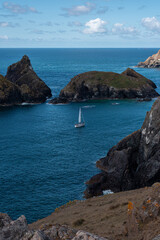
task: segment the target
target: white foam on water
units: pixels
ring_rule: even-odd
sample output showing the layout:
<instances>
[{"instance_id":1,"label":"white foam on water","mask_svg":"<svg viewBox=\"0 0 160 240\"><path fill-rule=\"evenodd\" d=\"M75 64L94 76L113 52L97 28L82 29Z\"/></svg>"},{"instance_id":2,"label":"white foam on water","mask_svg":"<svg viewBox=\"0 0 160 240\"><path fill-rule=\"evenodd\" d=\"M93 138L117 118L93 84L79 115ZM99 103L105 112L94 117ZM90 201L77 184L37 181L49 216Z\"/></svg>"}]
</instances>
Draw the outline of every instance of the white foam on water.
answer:
<instances>
[{"instance_id":1,"label":"white foam on water","mask_svg":"<svg viewBox=\"0 0 160 240\"><path fill-rule=\"evenodd\" d=\"M85 109L90 108L95 108L97 106L93 105L85 105L87 106L83 106L82 108L87 108Z\"/></svg>"},{"instance_id":2,"label":"white foam on water","mask_svg":"<svg viewBox=\"0 0 160 240\"><path fill-rule=\"evenodd\" d=\"M69 105L71 103L56 103L58 104L50 103L46 103L47 105L51 105L54 106L52 105L56 106L56 105L60 106Z\"/></svg>"},{"instance_id":3,"label":"white foam on water","mask_svg":"<svg viewBox=\"0 0 160 240\"><path fill-rule=\"evenodd\" d=\"M40 103L29 103L25 102L19 105L25 106L30 105L36 105Z\"/></svg>"},{"instance_id":4,"label":"white foam on water","mask_svg":"<svg viewBox=\"0 0 160 240\"><path fill-rule=\"evenodd\" d=\"M136 66L130 66L130 68L139 68Z\"/></svg>"},{"instance_id":5,"label":"white foam on water","mask_svg":"<svg viewBox=\"0 0 160 240\"><path fill-rule=\"evenodd\" d=\"M121 103L112 103L112 105L119 105Z\"/></svg>"},{"instance_id":6,"label":"white foam on water","mask_svg":"<svg viewBox=\"0 0 160 240\"><path fill-rule=\"evenodd\" d=\"M104 195L112 194L115 193L110 190L104 190L103 192L103 196Z\"/></svg>"}]
</instances>

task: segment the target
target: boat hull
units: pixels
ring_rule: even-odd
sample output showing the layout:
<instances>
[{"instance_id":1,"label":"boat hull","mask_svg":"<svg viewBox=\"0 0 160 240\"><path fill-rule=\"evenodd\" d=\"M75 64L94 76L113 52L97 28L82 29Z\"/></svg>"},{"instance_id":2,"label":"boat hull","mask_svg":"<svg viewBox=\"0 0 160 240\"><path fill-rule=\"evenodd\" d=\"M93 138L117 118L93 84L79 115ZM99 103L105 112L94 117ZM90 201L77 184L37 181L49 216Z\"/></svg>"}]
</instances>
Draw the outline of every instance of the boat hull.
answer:
<instances>
[{"instance_id":1,"label":"boat hull","mask_svg":"<svg viewBox=\"0 0 160 240\"><path fill-rule=\"evenodd\" d=\"M85 123L77 123L79 124L75 124L75 128L80 128L85 126Z\"/></svg>"}]
</instances>

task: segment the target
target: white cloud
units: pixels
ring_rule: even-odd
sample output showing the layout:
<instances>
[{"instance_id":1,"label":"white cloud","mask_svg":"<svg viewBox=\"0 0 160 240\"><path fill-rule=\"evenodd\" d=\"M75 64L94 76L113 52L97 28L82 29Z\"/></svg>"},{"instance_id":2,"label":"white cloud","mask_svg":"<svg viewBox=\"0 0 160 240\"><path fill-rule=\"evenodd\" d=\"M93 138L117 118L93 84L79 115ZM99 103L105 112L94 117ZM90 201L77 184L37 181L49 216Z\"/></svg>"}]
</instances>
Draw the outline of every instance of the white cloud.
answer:
<instances>
[{"instance_id":1,"label":"white cloud","mask_svg":"<svg viewBox=\"0 0 160 240\"><path fill-rule=\"evenodd\" d=\"M21 5L8 2L4 2L3 4L3 8L8 10L13 13L20 14L22 14L30 12L34 13L38 13L38 12L35 8L26 6L23 6Z\"/></svg>"},{"instance_id":2,"label":"white cloud","mask_svg":"<svg viewBox=\"0 0 160 240\"><path fill-rule=\"evenodd\" d=\"M97 14L105 14L109 9L109 7L103 6L102 8L101 6L97 12Z\"/></svg>"},{"instance_id":3,"label":"white cloud","mask_svg":"<svg viewBox=\"0 0 160 240\"><path fill-rule=\"evenodd\" d=\"M88 34L100 33L104 33L108 30L106 30L106 26L107 22L102 20L99 18L96 19L88 21L85 25L86 27L83 31L83 33Z\"/></svg>"},{"instance_id":4,"label":"white cloud","mask_svg":"<svg viewBox=\"0 0 160 240\"><path fill-rule=\"evenodd\" d=\"M8 36L6 35L0 35L0 40L8 40Z\"/></svg>"},{"instance_id":5,"label":"white cloud","mask_svg":"<svg viewBox=\"0 0 160 240\"><path fill-rule=\"evenodd\" d=\"M142 25L147 29L152 31L156 31L160 32L160 21L156 20L158 19L154 17L149 18L151 17L146 17L148 18L143 18L142 21Z\"/></svg>"},{"instance_id":6,"label":"white cloud","mask_svg":"<svg viewBox=\"0 0 160 240\"><path fill-rule=\"evenodd\" d=\"M124 24L118 23L114 24L114 25L112 29L112 33L115 34L121 34L123 35L128 34L135 34L139 32L133 27L125 27Z\"/></svg>"},{"instance_id":7,"label":"white cloud","mask_svg":"<svg viewBox=\"0 0 160 240\"><path fill-rule=\"evenodd\" d=\"M81 27L82 25L82 23L78 21L71 21L73 22L69 22L68 25L70 27Z\"/></svg>"},{"instance_id":8,"label":"white cloud","mask_svg":"<svg viewBox=\"0 0 160 240\"><path fill-rule=\"evenodd\" d=\"M0 27L8 27L9 25L9 23L7 22L0 22Z\"/></svg>"},{"instance_id":9,"label":"white cloud","mask_svg":"<svg viewBox=\"0 0 160 240\"><path fill-rule=\"evenodd\" d=\"M91 3L86 3L86 5L81 5L75 6L71 8L63 8L63 9L66 13L62 15L69 16L78 16L86 14L92 11L95 7L95 5Z\"/></svg>"},{"instance_id":10,"label":"white cloud","mask_svg":"<svg viewBox=\"0 0 160 240\"><path fill-rule=\"evenodd\" d=\"M9 27L13 28L19 26L19 24L17 23L14 24L10 22L0 22L0 27L4 28Z\"/></svg>"}]
</instances>

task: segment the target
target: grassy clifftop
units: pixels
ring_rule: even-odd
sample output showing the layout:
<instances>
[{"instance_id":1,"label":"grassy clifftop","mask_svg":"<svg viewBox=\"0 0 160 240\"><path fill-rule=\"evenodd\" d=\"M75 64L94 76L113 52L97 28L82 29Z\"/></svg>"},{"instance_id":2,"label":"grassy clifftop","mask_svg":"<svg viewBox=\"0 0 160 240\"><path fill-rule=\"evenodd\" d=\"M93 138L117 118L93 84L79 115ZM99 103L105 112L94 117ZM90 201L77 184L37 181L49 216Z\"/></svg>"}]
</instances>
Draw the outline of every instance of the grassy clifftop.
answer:
<instances>
[{"instance_id":1,"label":"grassy clifftop","mask_svg":"<svg viewBox=\"0 0 160 240\"><path fill-rule=\"evenodd\" d=\"M143 240L147 239L151 240L160 233L159 227L160 217L159 213L160 208L158 195L160 192L160 184L156 182L152 187L117 193L88 199L84 201L71 201L65 205L57 209L49 216L36 222L31 224L30 227L32 229L37 229L46 228L55 224L66 225L79 230L84 230L112 240Z\"/></svg>"}]
</instances>

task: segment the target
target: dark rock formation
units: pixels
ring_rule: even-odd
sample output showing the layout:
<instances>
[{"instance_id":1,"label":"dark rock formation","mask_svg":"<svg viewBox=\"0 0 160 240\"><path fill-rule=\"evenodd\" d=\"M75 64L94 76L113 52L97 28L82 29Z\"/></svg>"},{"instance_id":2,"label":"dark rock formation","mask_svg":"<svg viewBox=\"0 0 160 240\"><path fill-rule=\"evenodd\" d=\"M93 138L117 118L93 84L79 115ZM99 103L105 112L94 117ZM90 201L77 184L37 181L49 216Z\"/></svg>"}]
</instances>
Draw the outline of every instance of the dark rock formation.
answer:
<instances>
[{"instance_id":1,"label":"dark rock formation","mask_svg":"<svg viewBox=\"0 0 160 240\"><path fill-rule=\"evenodd\" d=\"M141 98L145 99L146 98L152 98L160 95L155 91L156 85L150 80L141 75L133 70L129 68L121 74L110 72L98 72L96 71L83 73L78 75L71 79L71 80L65 88L61 90L59 97L52 100L49 102L54 104L59 103L76 102L85 100L102 99L124 99L129 98L127 99Z\"/></svg>"},{"instance_id":2,"label":"dark rock formation","mask_svg":"<svg viewBox=\"0 0 160 240\"><path fill-rule=\"evenodd\" d=\"M49 87L40 79L34 71L31 65L29 58L25 55L20 61L8 67L7 73L6 76L7 80L8 80L20 88L21 94L22 102L36 103L40 103L45 101L47 97L51 97L51 91Z\"/></svg>"},{"instance_id":3,"label":"dark rock formation","mask_svg":"<svg viewBox=\"0 0 160 240\"><path fill-rule=\"evenodd\" d=\"M158 53L153 55L149 57L143 62L138 63L138 67L147 68L160 68L160 51L159 49Z\"/></svg>"},{"instance_id":4,"label":"dark rock formation","mask_svg":"<svg viewBox=\"0 0 160 240\"><path fill-rule=\"evenodd\" d=\"M155 182L160 181L160 98L158 98L153 105L151 109L147 114L141 129L133 133L122 140L108 152L107 156L101 159L97 163L97 167L103 171L99 174L91 178L87 183L87 188L85 192L85 197L88 198L94 196L103 194L103 190L109 189L115 192L129 190L138 188L146 186L151 186Z\"/></svg>"},{"instance_id":5,"label":"dark rock formation","mask_svg":"<svg viewBox=\"0 0 160 240\"><path fill-rule=\"evenodd\" d=\"M72 240L91 240L89 239L96 240L107 240L107 239L99 237L95 235L82 231L78 231L67 226L63 226L57 225L56 226L48 225L47 224L40 228L42 229L37 231L33 230L30 230L28 227L27 222L25 217L23 216L14 221L6 214L0 213L0 240Z\"/></svg>"},{"instance_id":6,"label":"dark rock formation","mask_svg":"<svg viewBox=\"0 0 160 240\"><path fill-rule=\"evenodd\" d=\"M0 213L0 239L3 240L13 240L11 239L17 240L22 239L22 238L28 230L27 221L26 223L26 218L23 216L22 216L15 221L11 221L13 220L6 214L4 214Z\"/></svg>"},{"instance_id":7,"label":"dark rock formation","mask_svg":"<svg viewBox=\"0 0 160 240\"><path fill-rule=\"evenodd\" d=\"M6 105L17 104L22 102L22 98L20 88L16 85L13 83L9 81L1 75L0 76L0 105Z\"/></svg>"}]
</instances>

